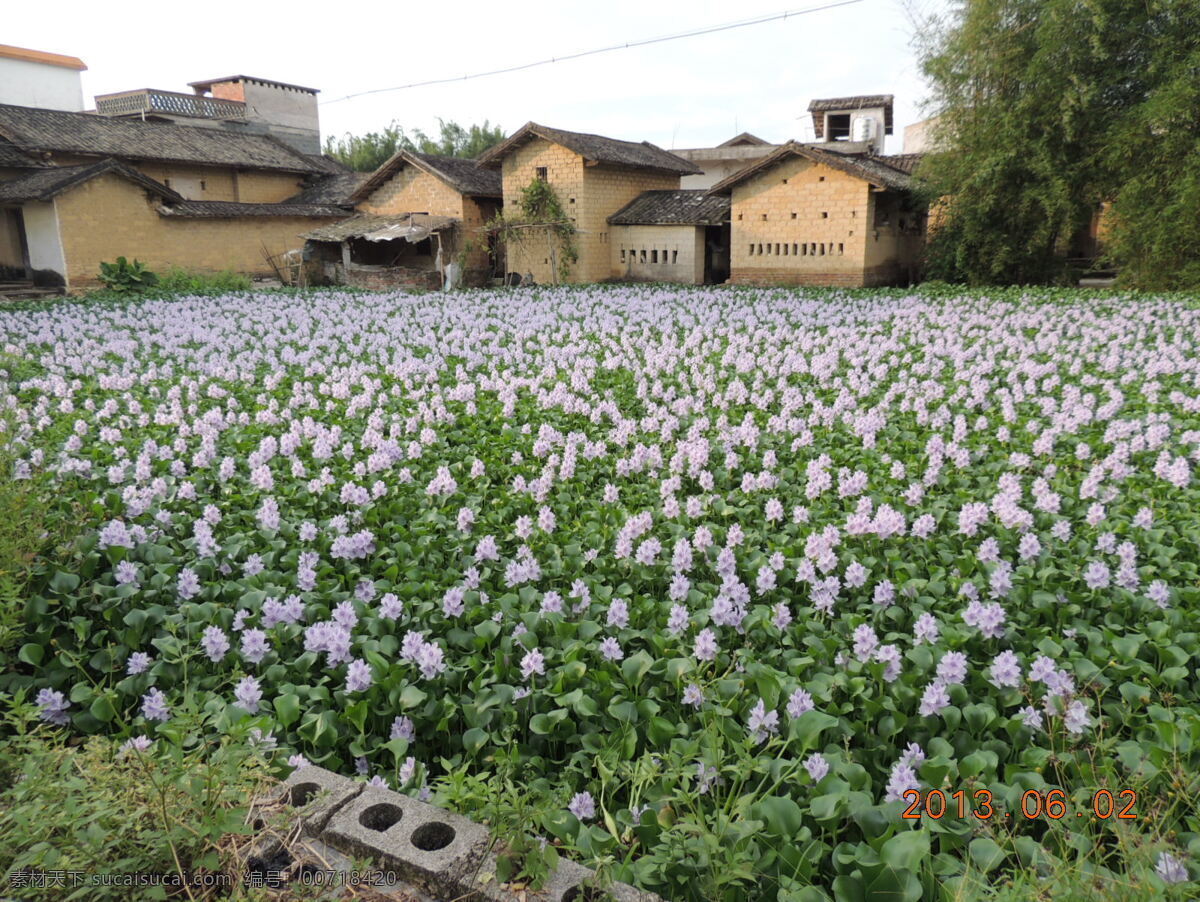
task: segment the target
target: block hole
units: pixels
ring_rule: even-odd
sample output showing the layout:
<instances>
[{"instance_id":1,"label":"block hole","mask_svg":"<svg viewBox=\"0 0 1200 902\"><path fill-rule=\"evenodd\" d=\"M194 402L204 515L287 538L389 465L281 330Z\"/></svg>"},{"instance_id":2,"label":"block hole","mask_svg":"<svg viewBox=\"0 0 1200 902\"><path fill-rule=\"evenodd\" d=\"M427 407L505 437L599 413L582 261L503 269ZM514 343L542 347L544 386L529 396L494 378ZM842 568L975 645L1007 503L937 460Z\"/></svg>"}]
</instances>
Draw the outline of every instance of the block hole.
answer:
<instances>
[{"instance_id":1,"label":"block hole","mask_svg":"<svg viewBox=\"0 0 1200 902\"><path fill-rule=\"evenodd\" d=\"M386 803L377 803L366 808L359 816L359 822L363 827L380 832L385 831L400 821L403 814L402 809L394 804Z\"/></svg>"},{"instance_id":2,"label":"block hole","mask_svg":"<svg viewBox=\"0 0 1200 902\"><path fill-rule=\"evenodd\" d=\"M303 807L311 801L321 789L318 783L311 782L306 782L294 786L290 789L288 799L288 804L293 807Z\"/></svg>"},{"instance_id":3,"label":"block hole","mask_svg":"<svg viewBox=\"0 0 1200 902\"><path fill-rule=\"evenodd\" d=\"M266 881L258 885L276 885L288 879L287 873L294 860L286 848L281 848L268 856L251 856L246 863L246 878Z\"/></svg>"},{"instance_id":4,"label":"block hole","mask_svg":"<svg viewBox=\"0 0 1200 902\"><path fill-rule=\"evenodd\" d=\"M439 850L444 848L452 843L456 835L454 828L447 824L438 822L431 822L422 825L413 832L411 839L412 844L419 849L430 852Z\"/></svg>"}]
</instances>

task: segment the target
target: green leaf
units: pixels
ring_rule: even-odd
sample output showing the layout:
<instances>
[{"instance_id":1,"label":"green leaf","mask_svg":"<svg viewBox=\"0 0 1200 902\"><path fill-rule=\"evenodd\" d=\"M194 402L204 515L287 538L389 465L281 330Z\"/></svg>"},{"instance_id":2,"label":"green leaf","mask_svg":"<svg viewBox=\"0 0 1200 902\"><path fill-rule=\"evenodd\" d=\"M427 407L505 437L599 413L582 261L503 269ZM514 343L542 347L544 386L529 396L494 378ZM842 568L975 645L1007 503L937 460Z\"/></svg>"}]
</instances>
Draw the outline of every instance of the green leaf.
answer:
<instances>
[{"instance_id":1,"label":"green leaf","mask_svg":"<svg viewBox=\"0 0 1200 902\"><path fill-rule=\"evenodd\" d=\"M462 736L463 746L469 753L474 754L489 742L488 732L480 728L475 728L466 731Z\"/></svg>"},{"instance_id":2,"label":"green leaf","mask_svg":"<svg viewBox=\"0 0 1200 902\"><path fill-rule=\"evenodd\" d=\"M823 731L836 726L838 722L837 718L815 710L809 710L791 721L789 733L791 739L800 743L802 749L806 750L816 748L818 738Z\"/></svg>"},{"instance_id":3,"label":"green leaf","mask_svg":"<svg viewBox=\"0 0 1200 902\"><path fill-rule=\"evenodd\" d=\"M914 871L918 869L930 855L930 833L924 829L915 829L898 833L886 841L880 851L880 859L885 863L897 868L902 868Z\"/></svg>"},{"instance_id":4,"label":"green leaf","mask_svg":"<svg viewBox=\"0 0 1200 902\"><path fill-rule=\"evenodd\" d=\"M294 693L287 693L276 698L274 702L274 710L279 723L285 728L289 727L298 719L300 712L300 698Z\"/></svg>"},{"instance_id":5,"label":"green leaf","mask_svg":"<svg viewBox=\"0 0 1200 902\"><path fill-rule=\"evenodd\" d=\"M789 796L774 796L760 800L756 806L757 812L755 816L765 821L769 833L784 839L791 839L800 829L803 823L801 807Z\"/></svg>"},{"instance_id":6,"label":"green leaf","mask_svg":"<svg viewBox=\"0 0 1200 902\"><path fill-rule=\"evenodd\" d=\"M971 841L969 848L969 853L974 865L985 873L989 873L1001 864L1006 856L1002 848L992 839L984 837L980 837Z\"/></svg>"},{"instance_id":7,"label":"green leaf","mask_svg":"<svg viewBox=\"0 0 1200 902\"><path fill-rule=\"evenodd\" d=\"M49 587L56 593L62 595L67 595L75 591L78 587L80 583L80 577L74 573L58 570L54 575L49 582Z\"/></svg>"},{"instance_id":8,"label":"green leaf","mask_svg":"<svg viewBox=\"0 0 1200 902\"><path fill-rule=\"evenodd\" d=\"M20 647L18 654L19 661L35 666L40 665L44 657L44 650L41 645L34 643L27 643Z\"/></svg>"}]
</instances>

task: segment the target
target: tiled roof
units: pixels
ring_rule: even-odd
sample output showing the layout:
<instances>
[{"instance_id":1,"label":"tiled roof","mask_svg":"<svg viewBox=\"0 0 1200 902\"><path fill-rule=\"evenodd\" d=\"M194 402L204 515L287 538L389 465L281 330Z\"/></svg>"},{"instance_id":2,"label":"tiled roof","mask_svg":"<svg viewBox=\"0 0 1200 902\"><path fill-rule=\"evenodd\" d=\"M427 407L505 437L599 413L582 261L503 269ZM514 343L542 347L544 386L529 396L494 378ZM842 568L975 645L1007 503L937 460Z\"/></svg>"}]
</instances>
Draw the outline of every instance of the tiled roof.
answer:
<instances>
[{"instance_id":1,"label":"tiled roof","mask_svg":"<svg viewBox=\"0 0 1200 902\"><path fill-rule=\"evenodd\" d=\"M243 203L219 201L184 201L161 206L159 212L164 216L184 218L232 218L255 217L296 217L325 218L344 217L346 212L341 206L285 202L281 203Z\"/></svg>"},{"instance_id":2,"label":"tiled roof","mask_svg":"<svg viewBox=\"0 0 1200 902\"><path fill-rule=\"evenodd\" d=\"M482 166L498 166L505 156L529 139L538 138L566 147L589 161L625 167L645 169L682 174L699 174L702 170L691 162L647 142L635 143L592 134L564 131L529 122L504 141L480 155L477 162Z\"/></svg>"},{"instance_id":3,"label":"tiled roof","mask_svg":"<svg viewBox=\"0 0 1200 902\"><path fill-rule=\"evenodd\" d=\"M110 173L120 176L169 202L182 201L182 197L167 187L118 161L109 159L92 164L66 167L55 167L33 170L28 174L16 179L0 182L0 202L19 203L30 201L46 201L74 187L106 173Z\"/></svg>"},{"instance_id":4,"label":"tiled roof","mask_svg":"<svg viewBox=\"0 0 1200 902\"><path fill-rule=\"evenodd\" d=\"M926 155L922 153L911 153L907 154L886 155L878 157L878 161L907 174L911 175L920 161Z\"/></svg>"},{"instance_id":5,"label":"tiled roof","mask_svg":"<svg viewBox=\"0 0 1200 902\"><path fill-rule=\"evenodd\" d=\"M811 113L865 109L882 107L884 111L884 134L889 135L893 134L893 109L894 95L882 94L880 95L857 95L848 97L815 99L810 102L808 109ZM820 115L812 115L816 139L823 139L824 117Z\"/></svg>"},{"instance_id":6,"label":"tiled roof","mask_svg":"<svg viewBox=\"0 0 1200 902\"><path fill-rule=\"evenodd\" d=\"M474 160L461 158L424 154L407 151L399 151L366 178L353 195L354 202L364 200L406 165L412 165L438 178L464 195L500 198L502 194L502 181L499 172L479 167Z\"/></svg>"},{"instance_id":7,"label":"tiled roof","mask_svg":"<svg viewBox=\"0 0 1200 902\"><path fill-rule=\"evenodd\" d=\"M353 207L352 197L363 182L369 177L369 173L346 171L321 176L313 183L295 195L288 198L284 203L303 203L336 205L346 207Z\"/></svg>"},{"instance_id":8,"label":"tiled roof","mask_svg":"<svg viewBox=\"0 0 1200 902\"><path fill-rule=\"evenodd\" d=\"M774 152L724 179L708 190L714 194L728 193L735 186L747 180L793 156L799 156L847 173L879 187L904 190L910 187L911 179L907 173L886 163L887 158L866 154L845 154L823 150L818 146L789 142Z\"/></svg>"},{"instance_id":9,"label":"tiled roof","mask_svg":"<svg viewBox=\"0 0 1200 902\"><path fill-rule=\"evenodd\" d=\"M4 138L0 136L0 167L15 168L45 168L53 165L37 158L23 151Z\"/></svg>"},{"instance_id":10,"label":"tiled roof","mask_svg":"<svg viewBox=\"0 0 1200 902\"><path fill-rule=\"evenodd\" d=\"M147 160L307 173L321 171L309 159L270 136L244 134L221 128L197 127L112 118L89 114L0 105L0 134L22 150L53 152Z\"/></svg>"},{"instance_id":11,"label":"tiled roof","mask_svg":"<svg viewBox=\"0 0 1200 902\"><path fill-rule=\"evenodd\" d=\"M749 132L744 132L728 140L721 143L717 147L753 146L766 145L770 143Z\"/></svg>"},{"instance_id":12,"label":"tiled roof","mask_svg":"<svg viewBox=\"0 0 1200 902\"><path fill-rule=\"evenodd\" d=\"M712 195L703 189L681 189L648 191L644 192L608 219L609 223L615 225L716 225L728 221L730 209L730 198L724 194Z\"/></svg>"},{"instance_id":13,"label":"tiled roof","mask_svg":"<svg viewBox=\"0 0 1200 902\"><path fill-rule=\"evenodd\" d=\"M393 215L357 214L339 222L320 226L302 236L311 240L327 242L341 242L351 238L363 237L369 240L384 240L404 238L410 241L419 241L431 233L456 226L459 222L457 218L421 213L404 213Z\"/></svg>"}]
</instances>

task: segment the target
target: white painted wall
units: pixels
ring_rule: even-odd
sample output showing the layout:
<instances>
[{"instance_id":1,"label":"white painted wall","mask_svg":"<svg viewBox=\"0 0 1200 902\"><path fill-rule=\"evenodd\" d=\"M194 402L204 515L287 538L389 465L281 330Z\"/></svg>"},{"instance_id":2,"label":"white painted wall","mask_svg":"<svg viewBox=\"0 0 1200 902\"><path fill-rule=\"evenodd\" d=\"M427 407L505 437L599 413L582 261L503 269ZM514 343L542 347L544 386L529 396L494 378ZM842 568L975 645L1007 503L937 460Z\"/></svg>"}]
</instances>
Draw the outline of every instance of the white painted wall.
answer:
<instances>
[{"instance_id":1,"label":"white painted wall","mask_svg":"<svg viewBox=\"0 0 1200 902\"><path fill-rule=\"evenodd\" d=\"M80 71L55 65L0 57L0 103L20 106L79 112L84 109Z\"/></svg>"},{"instance_id":2,"label":"white painted wall","mask_svg":"<svg viewBox=\"0 0 1200 902\"><path fill-rule=\"evenodd\" d=\"M23 205L23 213L31 267L35 270L48 270L58 273L66 283L67 273L55 202L29 202Z\"/></svg>"}]
</instances>

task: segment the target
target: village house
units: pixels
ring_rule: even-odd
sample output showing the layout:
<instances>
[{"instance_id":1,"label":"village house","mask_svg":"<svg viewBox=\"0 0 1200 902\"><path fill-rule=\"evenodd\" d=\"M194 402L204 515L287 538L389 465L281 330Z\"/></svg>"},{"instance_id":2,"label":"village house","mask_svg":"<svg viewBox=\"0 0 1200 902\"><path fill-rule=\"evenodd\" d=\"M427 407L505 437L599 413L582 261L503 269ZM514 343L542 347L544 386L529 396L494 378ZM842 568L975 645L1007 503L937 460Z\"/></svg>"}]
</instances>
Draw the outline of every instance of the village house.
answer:
<instances>
[{"instance_id":1,"label":"village house","mask_svg":"<svg viewBox=\"0 0 1200 902\"><path fill-rule=\"evenodd\" d=\"M731 282L742 284L769 284L863 286L906 283L915 278L924 234L925 214L911 195L911 172L917 157L835 153L819 145L790 142L756 163L714 185L708 193L730 197L731 233Z\"/></svg>"},{"instance_id":2,"label":"village house","mask_svg":"<svg viewBox=\"0 0 1200 902\"><path fill-rule=\"evenodd\" d=\"M338 163L295 147L317 146L315 91L242 76L202 83L204 91L258 90L255 100L267 109L266 119L242 101L212 98L152 91L126 92L121 103L102 112L78 112L73 98L81 61L15 48L0 48L0 65L33 66L19 95L3 95L22 102L0 104L0 280L21 280L72 291L98 286L99 263L123 256L140 260L154 270L178 267L200 271L233 271L262 276L273 275L282 256L303 246L300 235L316 225L346 217L346 171ZM281 112L288 104L311 113L306 123ZM274 111L265 99L273 91L284 97ZM26 105L40 99L66 108L51 109ZM319 188L329 199L317 201L303 195Z\"/></svg>"},{"instance_id":3,"label":"village house","mask_svg":"<svg viewBox=\"0 0 1200 902\"><path fill-rule=\"evenodd\" d=\"M484 284L503 273L503 257L483 228L501 209L502 190L500 173L477 166L473 160L400 151L373 172L362 176L343 199L357 210L354 216L307 232L306 256L326 281L376 288L407 286L434 288ZM314 194L350 181L335 175L300 198L317 199Z\"/></svg>"},{"instance_id":4,"label":"village house","mask_svg":"<svg viewBox=\"0 0 1200 902\"><path fill-rule=\"evenodd\" d=\"M523 190L537 178L551 185L576 231L575 242L579 258L567 267L567 282L595 282L609 279L614 273L614 248L608 219L645 191L674 191L680 188L680 177L701 172L698 166L647 142L639 143L551 128L530 122L477 159L480 166L501 170L504 210L517 210ZM539 283L557 282L551 251L544 240L513 241L506 249L508 272L531 276Z\"/></svg>"},{"instance_id":5,"label":"village house","mask_svg":"<svg viewBox=\"0 0 1200 902\"><path fill-rule=\"evenodd\" d=\"M729 277L730 226L728 197L710 194L703 189L647 190L609 218L611 255L611 275L614 279L702 284L724 283Z\"/></svg>"}]
</instances>

